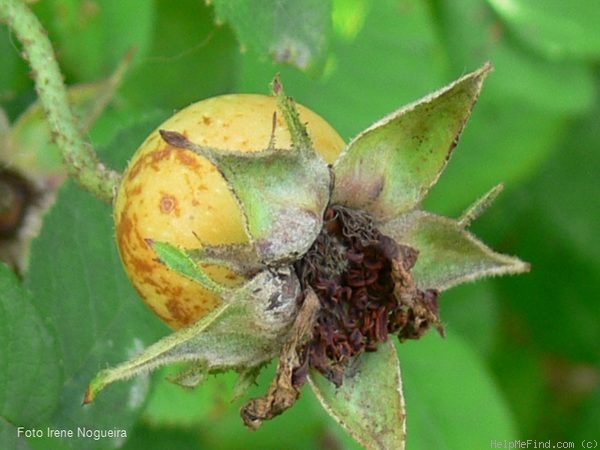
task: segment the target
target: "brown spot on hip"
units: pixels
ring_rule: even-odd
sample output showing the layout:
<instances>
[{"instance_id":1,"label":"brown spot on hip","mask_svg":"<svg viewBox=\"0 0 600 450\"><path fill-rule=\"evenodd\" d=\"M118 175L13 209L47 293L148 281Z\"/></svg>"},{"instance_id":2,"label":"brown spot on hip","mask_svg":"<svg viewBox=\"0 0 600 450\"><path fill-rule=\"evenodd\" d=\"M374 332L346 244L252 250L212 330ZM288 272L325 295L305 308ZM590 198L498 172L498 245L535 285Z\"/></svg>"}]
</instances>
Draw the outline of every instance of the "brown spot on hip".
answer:
<instances>
[{"instance_id":1,"label":"brown spot on hip","mask_svg":"<svg viewBox=\"0 0 600 450\"><path fill-rule=\"evenodd\" d=\"M168 300L166 304L167 309L178 324L184 326L189 324L193 322L194 318L192 313L186 308L183 305L179 300L173 298Z\"/></svg>"},{"instance_id":2,"label":"brown spot on hip","mask_svg":"<svg viewBox=\"0 0 600 450\"><path fill-rule=\"evenodd\" d=\"M175 154L179 162L195 170L198 168L199 164L198 160L195 154L194 154L189 151L180 150Z\"/></svg>"},{"instance_id":3,"label":"brown spot on hip","mask_svg":"<svg viewBox=\"0 0 600 450\"><path fill-rule=\"evenodd\" d=\"M177 206L177 200L174 196L166 194L164 195L163 195L160 201L160 205L159 205L161 213L166 214L168 214L175 210Z\"/></svg>"}]
</instances>

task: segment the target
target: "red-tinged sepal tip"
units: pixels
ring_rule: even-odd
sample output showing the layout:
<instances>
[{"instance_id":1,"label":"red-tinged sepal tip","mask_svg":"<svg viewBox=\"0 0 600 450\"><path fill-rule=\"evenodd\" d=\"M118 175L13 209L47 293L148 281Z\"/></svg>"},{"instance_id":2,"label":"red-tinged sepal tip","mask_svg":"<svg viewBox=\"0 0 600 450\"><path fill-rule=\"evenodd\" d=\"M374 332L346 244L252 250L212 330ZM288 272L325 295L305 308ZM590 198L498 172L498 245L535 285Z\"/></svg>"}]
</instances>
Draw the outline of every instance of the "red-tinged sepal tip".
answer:
<instances>
[{"instance_id":1,"label":"red-tinged sepal tip","mask_svg":"<svg viewBox=\"0 0 600 450\"><path fill-rule=\"evenodd\" d=\"M94 396L89 386L88 389L87 389L84 397L82 403L82 405L86 405L91 403L94 400Z\"/></svg>"},{"instance_id":2,"label":"red-tinged sepal tip","mask_svg":"<svg viewBox=\"0 0 600 450\"><path fill-rule=\"evenodd\" d=\"M182 134L178 132L174 131L164 130L162 129L158 131L164 141L173 146L179 148L188 148L190 143L188 139Z\"/></svg>"}]
</instances>

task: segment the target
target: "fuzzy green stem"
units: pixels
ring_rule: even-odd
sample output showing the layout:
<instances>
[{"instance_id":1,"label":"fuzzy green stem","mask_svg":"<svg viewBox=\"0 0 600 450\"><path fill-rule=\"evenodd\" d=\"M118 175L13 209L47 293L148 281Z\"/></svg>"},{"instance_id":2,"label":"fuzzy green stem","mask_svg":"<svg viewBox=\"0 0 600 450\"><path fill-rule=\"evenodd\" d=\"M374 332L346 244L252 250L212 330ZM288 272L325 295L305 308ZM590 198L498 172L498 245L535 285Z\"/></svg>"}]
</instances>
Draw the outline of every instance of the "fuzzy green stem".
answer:
<instances>
[{"instance_id":1,"label":"fuzzy green stem","mask_svg":"<svg viewBox=\"0 0 600 450\"><path fill-rule=\"evenodd\" d=\"M85 140L69 105L65 86L51 44L43 27L28 7L20 0L0 0L0 21L6 22L22 45L24 58L28 61L31 67L37 93L50 125L55 141L60 149L68 171L86 189L102 200L111 202L120 178L118 173L109 169L99 161L91 144Z\"/></svg>"}]
</instances>

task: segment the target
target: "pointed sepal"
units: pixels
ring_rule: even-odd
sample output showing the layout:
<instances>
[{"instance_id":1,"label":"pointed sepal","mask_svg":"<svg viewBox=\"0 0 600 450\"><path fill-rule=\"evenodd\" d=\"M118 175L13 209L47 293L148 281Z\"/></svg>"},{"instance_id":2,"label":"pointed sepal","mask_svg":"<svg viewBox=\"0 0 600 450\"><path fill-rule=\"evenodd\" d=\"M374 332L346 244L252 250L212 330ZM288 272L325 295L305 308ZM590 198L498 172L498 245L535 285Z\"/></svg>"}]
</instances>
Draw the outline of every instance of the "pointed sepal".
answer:
<instances>
[{"instance_id":1,"label":"pointed sepal","mask_svg":"<svg viewBox=\"0 0 600 450\"><path fill-rule=\"evenodd\" d=\"M501 183L492 188L488 192L478 199L463 212L458 220L458 224L462 227L466 228L470 226L470 224L483 214L492 204L500 194L505 186Z\"/></svg>"},{"instance_id":2,"label":"pointed sepal","mask_svg":"<svg viewBox=\"0 0 600 450\"><path fill-rule=\"evenodd\" d=\"M377 351L364 353L356 358L347 368L344 377L343 384L338 388L315 371L310 373L309 380L314 392L327 412L361 444L368 450L404 449L406 436L405 420L406 416L399 362L394 344L389 341L379 345Z\"/></svg>"},{"instance_id":3,"label":"pointed sepal","mask_svg":"<svg viewBox=\"0 0 600 450\"><path fill-rule=\"evenodd\" d=\"M175 147L190 150L206 158L214 164L226 180L232 192L238 201L245 216L245 222L248 234L262 262L269 263L291 262L308 250L321 230L323 212L329 201L330 179L329 168L323 159L313 151L305 151L268 149L264 151L252 153L224 152L194 144L178 132L160 130L161 135L166 142Z\"/></svg>"},{"instance_id":4,"label":"pointed sepal","mask_svg":"<svg viewBox=\"0 0 600 450\"><path fill-rule=\"evenodd\" d=\"M463 77L446 87L389 115L366 130L353 140L334 165L335 185L332 195L332 203L368 211L379 221L389 220L417 206L436 182L445 167L479 95L484 79L491 69L491 64L486 64L482 68Z\"/></svg>"},{"instance_id":5,"label":"pointed sepal","mask_svg":"<svg viewBox=\"0 0 600 450\"><path fill-rule=\"evenodd\" d=\"M442 291L459 284L490 276L524 273L529 270L530 265L514 257L496 253L470 233L457 221L422 211L414 211L395 220L383 224L379 229L400 244L408 245L420 251L415 265L412 269L412 274L419 289L434 289Z\"/></svg>"},{"instance_id":6,"label":"pointed sepal","mask_svg":"<svg viewBox=\"0 0 600 450\"><path fill-rule=\"evenodd\" d=\"M147 238L146 241L153 249L157 255L159 260L170 269L190 279L199 283L212 292L221 295L229 290L215 281L208 275L186 251L170 244L166 242L157 242Z\"/></svg>"},{"instance_id":7,"label":"pointed sepal","mask_svg":"<svg viewBox=\"0 0 600 450\"><path fill-rule=\"evenodd\" d=\"M105 369L99 372L90 383L84 397L84 404L92 402L98 393L108 385L116 381L129 379L135 376L146 374L168 363L180 361L188 361L193 358L185 358L183 350L196 336L200 336L208 327L228 309L231 305L223 303L216 309L191 326L176 332L160 340L143 351L132 359L113 368Z\"/></svg>"},{"instance_id":8,"label":"pointed sepal","mask_svg":"<svg viewBox=\"0 0 600 450\"><path fill-rule=\"evenodd\" d=\"M189 327L177 331L155 343L130 360L115 367L103 370L91 381L85 396L84 403L90 403L101 389L115 381L128 379L138 375L145 374L167 364L178 362L192 362L191 371L185 372L179 378L183 384L194 385L208 374L232 369L242 371L262 365L278 354L282 345L282 339L293 322L298 308L296 300L300 293L300 284L294 272L286 267L277 271L265 270L238 288L228 290L222 293L223 302L214 310Z\"/></svg>"},{"instance_id":9,"label":"pointed sepal","mask_svg":"<svg viewBox=\"0 0 600 450\"><path fill-rule=\"evenodd\" d=\"M291 137L293 148L300 152L312 153L314 151L310 137L305 125L301 121L300 116L292 98L288 96L284 91L279 74L272 81L272 90L273 94L277 99L278 106L284 117Z\"/></svg>"}]
</instances>

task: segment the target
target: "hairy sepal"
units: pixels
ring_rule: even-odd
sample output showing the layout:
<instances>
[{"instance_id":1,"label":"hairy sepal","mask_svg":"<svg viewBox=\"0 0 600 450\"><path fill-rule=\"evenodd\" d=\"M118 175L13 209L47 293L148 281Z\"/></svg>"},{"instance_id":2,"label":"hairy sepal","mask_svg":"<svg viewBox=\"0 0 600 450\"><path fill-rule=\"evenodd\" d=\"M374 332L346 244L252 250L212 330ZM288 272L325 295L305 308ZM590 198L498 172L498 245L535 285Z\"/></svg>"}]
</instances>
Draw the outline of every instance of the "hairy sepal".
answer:
<instances>
[{"instance_id":1,"label":"hairy sepal","mask_svg":"<svg viewBox=\"0 0 600 450\"><path fill-rule=\"evenodd\" d=\"M84 400L85 404L91 402L99 391L112 382L131 378L137 375L144 374L169 363L184 362L193 363L191 371L180 375L179 381L185 385L196 385L207 374L231 370L244 371L264 364L279 353L283 338L293 321L297 311L296 299L300 293L300 284L294 272L287 267L277 270L265 269L239 288L230 289L222 293L223 302L218 308L192 325L177 331L154 344L132 359L118 366L101 371L90 384Z\"/></svg>"},{"instance_id":2,"label":"hairy sepal","mask_svg":"<svg viewBox=\"0 0 600 450\"><path fill-rule=\"evenodd\" d=\"M295 260L309 249L322 227L322 215L328 203L331 178L326 162L312 149L267 149L261 152L245 153L232 151L226 153L219 150L194 144L181 134L173 131L161 130L161 135L166 142L175 147L192 151L206 158L215 165L226 180L231 191L239 203L244 215L247 233L259 256L261 262L271 265L289 263Z\"/></svg>"},{"instance_id":3,"label":"hairy sepal","mask_svg":"<svg viewBox=\"0 0 600 450\"><path fill-rule=\"evenodd\" d=\"M315 371L310 373L309 380L314 392L326 411L360 443L368 450L404 449L406 436L405 420L406 416L399 362L394 344L390 340L380 344L377 351L364 353L355 358L346 369L343 384L338 388Z\"/></svg>"},{"instance_id":4,"label":"hairy sepal","mask_svg":"<svg viewBox=\"0 0 600 450\"><path fill-rule=\"evenodd\" d=\"M408 245L419 250L419 255L416 263L411 272L419 289L434 289L442 291L459 284L490 276L522 273L529 271L529 265L515 257L495 252L466 230L461 222L423 211L415 210L381 226L380 230L400 244Z\"/></svg>"},{"instance_id":5,"label":"hairy sepal","mask_svg":"<svg viewBox=\"0 0 600 450\"><path fill-rule=\"evenodd\" d=\"M334 165L335 184L331 202L370 212L379 222L389 220L416 207L435 183L444 169L477 100L484 80L492 66L486 63L482 68L463 77L446 87L402 108L379 121L363 132L351 142Z\"/></svg>"}]
</instances>

